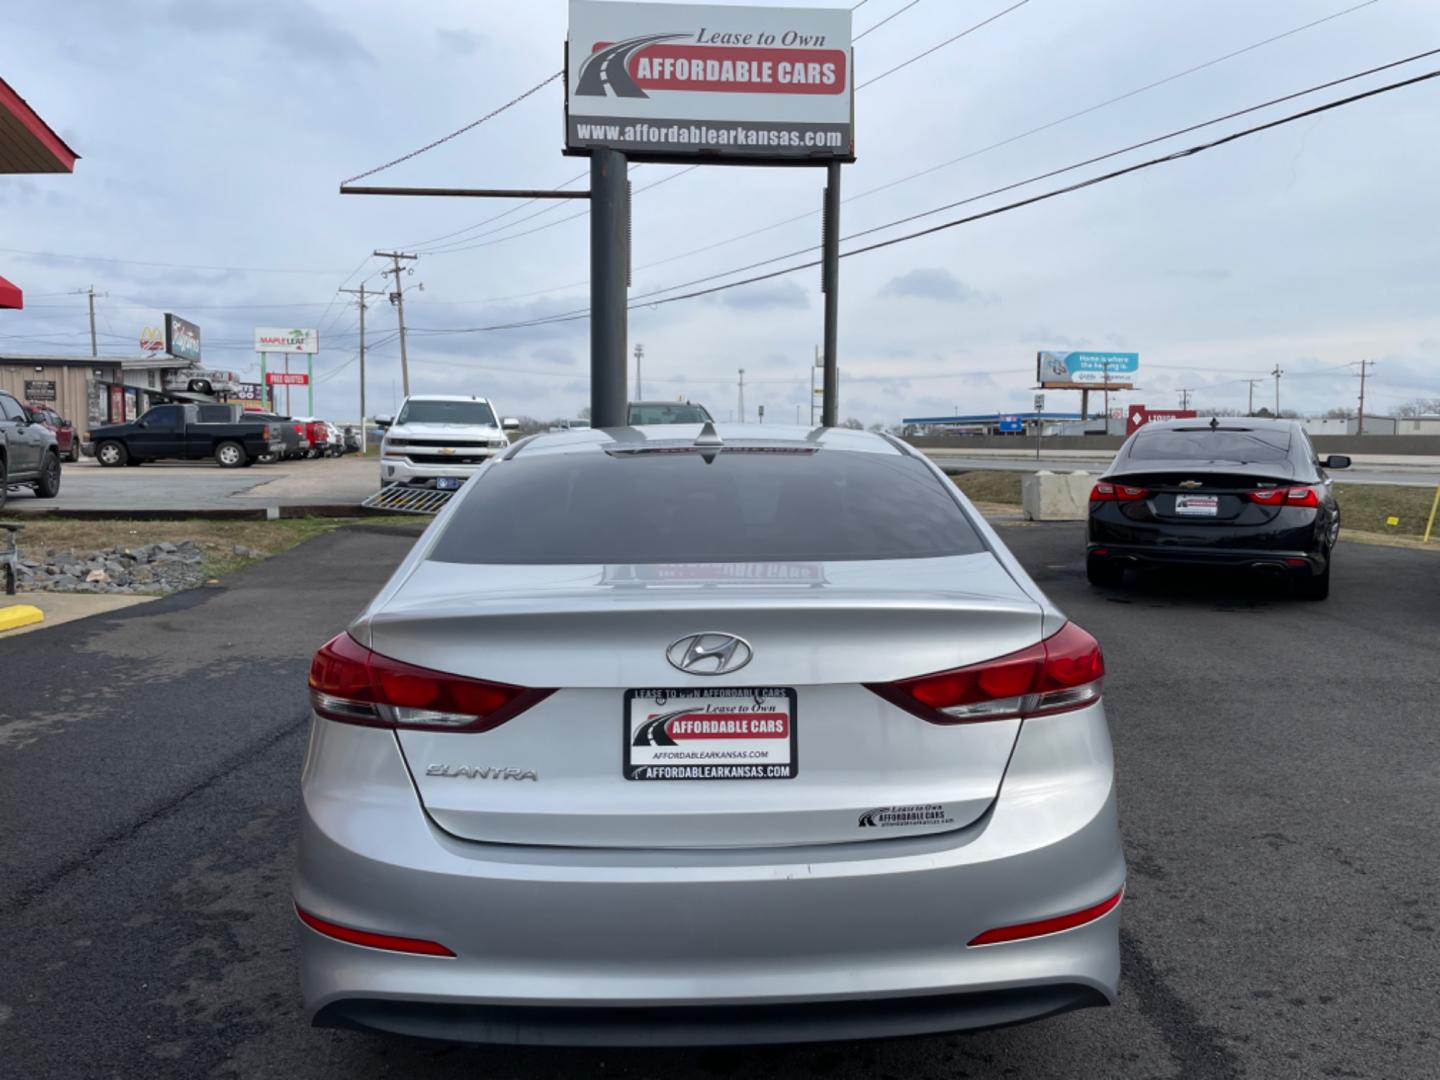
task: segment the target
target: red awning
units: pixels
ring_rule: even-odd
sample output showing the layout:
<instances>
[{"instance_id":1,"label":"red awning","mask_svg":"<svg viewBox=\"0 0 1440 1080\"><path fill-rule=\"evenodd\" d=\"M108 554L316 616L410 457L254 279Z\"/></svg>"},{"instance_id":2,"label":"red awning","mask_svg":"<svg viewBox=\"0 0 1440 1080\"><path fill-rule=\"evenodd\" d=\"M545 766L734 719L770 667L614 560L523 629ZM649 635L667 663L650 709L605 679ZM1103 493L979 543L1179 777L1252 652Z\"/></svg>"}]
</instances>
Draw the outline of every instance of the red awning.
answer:
<instances>
[{"instance_id":1,"label":"red awning","mask_svg":"<svg viewBox=\"0 0 1440 1080\"><path fill-rule=\"evenodd\" d=\"M0 277L0 309L23 309L23 295L21 289L3 277Z\"/></svg>"},{"instance_id":2,"label":"red awning","mask_svg":"<svg viewBox=\"0 0 1440 1080\"><path fill-rule=\"evenodd\" d=\"M72 172L78 156L65 143L4 80L0 78L0 174Z\"/></svg>"}]
</instances>

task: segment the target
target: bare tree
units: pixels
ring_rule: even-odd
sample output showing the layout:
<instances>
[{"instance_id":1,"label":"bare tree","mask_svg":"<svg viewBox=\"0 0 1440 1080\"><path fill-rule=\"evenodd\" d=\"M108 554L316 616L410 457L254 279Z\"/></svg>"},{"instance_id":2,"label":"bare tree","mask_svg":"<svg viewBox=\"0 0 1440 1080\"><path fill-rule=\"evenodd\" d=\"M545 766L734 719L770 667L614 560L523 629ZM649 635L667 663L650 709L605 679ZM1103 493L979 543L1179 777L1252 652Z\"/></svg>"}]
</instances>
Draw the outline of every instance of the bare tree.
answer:
<instances>
[{"instance_id":1,"label":"bare tree","mask_svg":"<svg viewBox=\"0 0 1440 1080\"><path fill-rule=\"evenodd\" d=\"M863 422L853 417L850 417L842 422L841 427L854 430L864 430L865 426Z\"/></svg>"},{"instance_id":2,"label":"bare tree","mask_svg":"<svg viewBox=\"0 0 1440 1080\"><path fill-rule=\"evenodd\" d=\"M1405 403L1390 409L1390 415L1399 418L1440 415L1440 398L1415 398Z\"/></svg>"}]
</instances>

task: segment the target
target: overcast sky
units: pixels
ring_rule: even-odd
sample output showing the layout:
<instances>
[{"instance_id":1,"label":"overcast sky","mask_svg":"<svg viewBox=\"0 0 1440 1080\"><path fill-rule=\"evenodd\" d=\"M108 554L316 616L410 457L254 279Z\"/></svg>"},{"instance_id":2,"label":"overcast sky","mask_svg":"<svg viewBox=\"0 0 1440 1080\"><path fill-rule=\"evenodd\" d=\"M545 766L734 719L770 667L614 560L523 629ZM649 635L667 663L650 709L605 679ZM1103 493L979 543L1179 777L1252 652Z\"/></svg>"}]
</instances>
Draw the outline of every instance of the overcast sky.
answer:
<instances>
[{"instance_id":1,"label":"overcast sky","mask_svg":"<svg viewBox=\"0 0 1440 1080\"><path fill-rule=\"evenodd\" d=\"M0 273L25 288L27 310L0 313L0 351L88 352L85 300L66 291L95 285L103 354L138 355L138 334L168 309L201 324L207 365L259 376L250 340L255 325L321 327L315 411L344 420L358 415L357 313L337 286L382 286L375 247L423 252L406 284L412 390L486 394L508 415L573 416L588 400L588 322L440 337L419 330L484 326L586 306L589 237L582 203L539 203L480 226L514 203L340 197L338 181L420 146L486 113L560 68L567 16L564 0L429 0L405 5L342 0L10 0L0 41L0 73L82 156L72 176L0 177ZM1355 403L1354 361L1376 359L1369 396L1375 412L1440 391L1439 78L1087 190L844 261L841 280L841 415L891 423L902 417L1029 407L1037 348L1122 349L1141 353L1141 388L1123 400L1173 408L1184 386L1199 406L1244 406L1252 377L1258 402L1274 403L1273 367L1282 367L1281 406L1311 411ZM1440 2L1383 0L997 147L991 146L1357 4L1352 0L1036 0L857 93L857 164L844 169L843 235L872 227L1440 45ZM736 369L746 368L746 404L777 420L807 419L812 355L823 321L816 269L632 314L629 340L645 344L644 395L693 397L724 419L736 409ZM817 244L823 170L635 168L635 294L686 282ZM562 88L557 81L483 126L372 179L381 184L555 187L586 171L585 161L562 157ZM855 46L861 83L1006 7L1014 0L865 1L853 15L856 33L900 12ZM915 229L1440 66L1436 57L920 221ZM383 301L370 309L369 411L387 411L399 381L394 309ZM1078 394L1051 392L1050 409L1078 409Z\"/></svg>"}]
</instances>

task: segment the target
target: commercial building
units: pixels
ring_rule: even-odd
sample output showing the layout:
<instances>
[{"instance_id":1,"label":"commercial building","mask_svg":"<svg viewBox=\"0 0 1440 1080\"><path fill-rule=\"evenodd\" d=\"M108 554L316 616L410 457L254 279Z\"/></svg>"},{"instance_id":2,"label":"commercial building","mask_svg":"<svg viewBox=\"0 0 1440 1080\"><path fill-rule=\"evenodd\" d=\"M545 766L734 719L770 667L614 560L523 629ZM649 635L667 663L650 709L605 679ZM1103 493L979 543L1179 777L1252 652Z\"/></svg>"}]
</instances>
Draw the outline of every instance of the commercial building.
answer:
<instances>
[{"instance_id":1,"label":"commercial building","mask_svg":"<svg viewBox=\"0 0 1440 1080\"><path fill-rule=\"evenodd\" d=\"M192 365L169 356L136 358L105 356L61 356L20 353L0 355L0 388L24 403L44 406L54 410L82 431L99 424L133 419L153 404L170 399L166 390L184 386Z\"/></svg>"}]
</instances>

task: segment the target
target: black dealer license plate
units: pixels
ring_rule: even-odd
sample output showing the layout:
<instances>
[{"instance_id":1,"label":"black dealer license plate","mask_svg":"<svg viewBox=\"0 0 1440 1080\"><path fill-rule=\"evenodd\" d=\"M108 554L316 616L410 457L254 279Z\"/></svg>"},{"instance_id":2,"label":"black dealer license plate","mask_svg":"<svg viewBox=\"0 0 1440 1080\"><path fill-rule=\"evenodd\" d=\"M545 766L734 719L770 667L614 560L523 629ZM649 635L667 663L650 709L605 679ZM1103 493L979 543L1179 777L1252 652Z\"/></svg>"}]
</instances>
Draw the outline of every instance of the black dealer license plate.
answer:
<instances>
[{"instance_id":1,"label":"black dealer license plate","mask_svg":"<svg viewBox=\"0 0 1440 1080\"><path fill-rule=\"evenodd\" d=\"M685 780L784 780L797 776L796 693L792 688L738 688L634 689L626 691L624 706L624 775L627 780L648 781Z\"/></svg>"}]
</instances>

